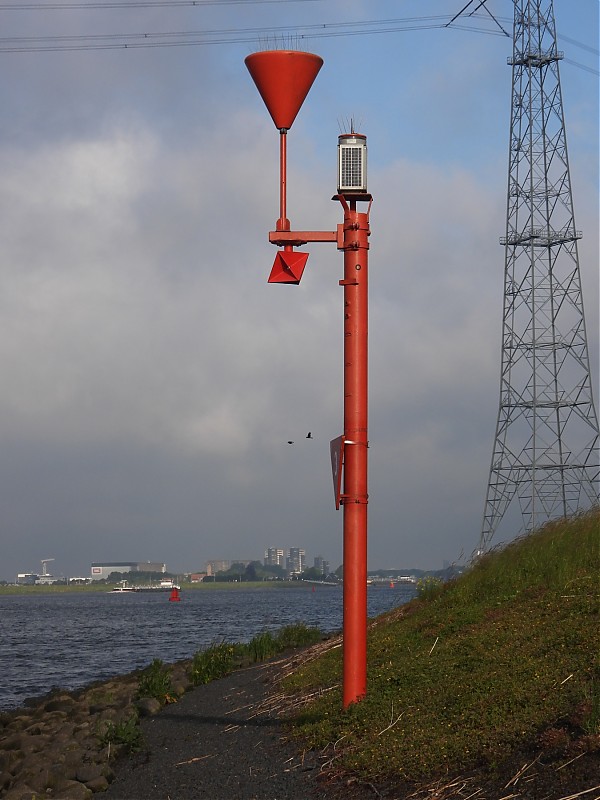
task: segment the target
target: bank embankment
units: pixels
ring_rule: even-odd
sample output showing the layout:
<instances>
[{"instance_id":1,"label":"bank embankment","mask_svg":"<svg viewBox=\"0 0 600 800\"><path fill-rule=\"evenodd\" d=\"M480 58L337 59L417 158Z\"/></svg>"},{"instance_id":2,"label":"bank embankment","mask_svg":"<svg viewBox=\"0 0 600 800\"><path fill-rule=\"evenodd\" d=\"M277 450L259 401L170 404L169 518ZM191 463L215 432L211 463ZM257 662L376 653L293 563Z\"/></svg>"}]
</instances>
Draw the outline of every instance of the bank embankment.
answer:
<instances>
[{"instance_id":1,"label":"bank embankment","mask_svg":"<svg viewBox=\"0 0 600 800\"><path fill-rule=\"evenodd\" d=\"M39 800L50 797L65 800L82 800L107 789L115 777L115 765L147 749L143 728L143 721L163 713L163 724L170 724L165 707L178 705L195 687L210 688L210 699L206 691L195 700L202 707L206 701L217 707L221 702L224 689L218 679L234 674L242 675L253 665L271 661L279 654L305 646L321 639L319 631L299 624L284 627L278 633L265 632L256 636L248 643L219 643L195 654L193 658L168 665L157 659L141 670L73 692L57 690L14 711L0 714L0 797L4 800ZM253 687L256 699L268 690L256 681ZM200 718L204 712L196 708L194 714ZM252 683L240 676L250 688Z\"/></svg>"},{"instance_id":2,"label":"bank embankment","mask_svg":"<svg viewBox=\"0 0 600 800\"><path fill-rule=\"evenodd\" d=\"M137 737L139 715L157 713L162 706L156 699L137 697L140 673L134 673L75 692L56 691L46 697L14 711L0 714L0 797L11 800L54 797L69 800L82 800L106 789L114 777L113 764L125 755ZM172 683L174 696L180 696L191 686L184 664L173 668Z\"/></svg>"},{"instance_id":3,"label":"bank embankment","mask_svg":"<svg viewBox=\"0 0 600 800\"><path fill-rule=\"evenodd\" d=\"M596 800L600 799L600 679L599 638L600 512L596 510L566 522L555 523L476 560L459 579L447 584L423 583L419 599L370 621L367 698L343 711L341 699L341 649L336 639L310 647L279 665L259 691L246 674L209 684L237 666L235 647L221 645L206 659L174 667L166 684L162 668L147 673L145 687L153 686L161 700L143 707L139 673L73 694L60 693L32 707L0 717L0 784L3 800L26 800L39 796L79 800L111 785L109 797L131 800L117 788L145 787L146 797L217 798L218 772L228 797L264 797L269 775L277 776L278 798L334 797L341 787L346 798L521 800ZM233 751L225 744L233 730L240 732L239 746L246 749L241 771L252 772L252 743L266 752L253 785L239 771ZM254 662L271 655L267 640L255 642ZM285 779L297 779L306 765L304 793ZM257 702L266 724L253 727ZM152 733L152 741L140 744L138 732ZM214 795L202 794L205 778ZM138 751L134 758L119 758L129 750ZM194 683L202 685L197 692L185 692Z\"/></svg>"},{"instance_id":4,"label":"bank embankment","mask_svg":"<svg viewBox=\"0 0 600 800\"><path fill-rule=\"evenodd\" d=\"M566 522L556 522L478 558L455 582L422 584L419 599L374 620L368 633L368 697L345 712L341 709L341 654L337 649L297 669L288 679L285 689L316 698L296 716L295 726L303 741L315 749L332 748L332 766L376 785L394 787L398 797L408 796L417 786L455 783L458 792L460 776L468 776L475 798L497 797L487 786L496 786L499 797L535 797L557 800L579 791L584 799L600 798L600 511L596 509ZM438 787L436 797L447 797Z\"/></svg>"}]
</instances>

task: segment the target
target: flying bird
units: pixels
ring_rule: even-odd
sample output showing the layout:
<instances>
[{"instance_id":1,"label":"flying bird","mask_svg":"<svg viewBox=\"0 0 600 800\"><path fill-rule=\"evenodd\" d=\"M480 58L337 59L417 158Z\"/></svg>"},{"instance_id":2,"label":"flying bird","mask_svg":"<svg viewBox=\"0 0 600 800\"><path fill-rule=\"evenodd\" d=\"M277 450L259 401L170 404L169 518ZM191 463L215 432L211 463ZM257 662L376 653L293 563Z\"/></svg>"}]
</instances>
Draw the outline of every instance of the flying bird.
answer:
<instances>
[{"instance_id":1,"label":"flying bird","mask_svg":"<svg viewBox=\"0 0 600 800\"><path fill-rule=\"evenodd\" d=\"M312 431L311 433L310 430L306 436L307 439L313 439ZM293 445L295 442L292 440L288 440L287 443L289 445Z\"/></svg>"}]
</instances>

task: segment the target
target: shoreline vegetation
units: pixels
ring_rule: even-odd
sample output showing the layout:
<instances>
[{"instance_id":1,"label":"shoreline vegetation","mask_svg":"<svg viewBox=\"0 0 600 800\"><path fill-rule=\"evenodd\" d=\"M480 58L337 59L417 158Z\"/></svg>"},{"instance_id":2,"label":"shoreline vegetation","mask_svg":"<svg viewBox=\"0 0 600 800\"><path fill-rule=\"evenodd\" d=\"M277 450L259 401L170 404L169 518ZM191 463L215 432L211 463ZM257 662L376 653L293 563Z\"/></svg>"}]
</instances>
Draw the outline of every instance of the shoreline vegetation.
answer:
<instances>
[{"instance_id":1,"label":"shoreline vegetation","mask_svg":"<svg viewBox=\"0 0 600 800\"><path fill-rule=\"evenodd\" d=\"M114 759L141 747L139 717L155 714L194 687L281 652L301 646L277 684L278 704L300 751L310 749L324 755L327 774L348 786L348 797L437 798L596 800L600 797L600 582L600 512L598 508L567 521L554 522L476 560L463 575L445 583L427 578L420 583L418 598L368 622L368 697L344 711L341 702L341 636L323 640L319 632L296 625L296 633L261 634L247 645L219 643L184 662L167 666L156 660L144 670L72 693L58 692L34 706L0 715L0 798L19 800L22 784L46 797L85 798L107 786L113 776ZM61 738L62 766L47 762L47 755Z\"/></svg>"},{"instance_id":2,"label":"shoreline vegetation","mask_svg":"<svg viewBox=\"0 0 600 800\"><path fill-rule=\"evenodd\" d=\"M187 659L169 665L156 658L146 667L107 681L93 683L79 690L69 691L56 688L44 696L30 699L20 708L0 713L0 797L4 800L42 800L48 798L64 800L88 800L93 794L106 791L115 776L115 762L139 752L144 744L140 723L141 719L154 716L165 707L177 702L187 692L249 666L269 660L286 651L309 647L323 638L320 630L297 624L284 627L276 633L266 632L257 635L248 643L217 643Z\"/></svg>"},{"instance_id":3,"label":"shoreline vegetation","mask_svg":"<svg viewBox=\"0 0 600 800\"><path fill-rule=\"evenodd\" d=\"M303 586L323 586L329 588L338 588L338 587L329 583L316 581L283 580L281 581L252 581L234 582L224 581L192 583L184 582L178 583L182 591L207 591L228 590L235 591L252 589L261 590L281 590ZM54 593L58 594L75 593L107 593L120 586L120 583L104 583L99 586L88 584L82 584L64 585L60 584L44 585L18 585L12 584L0 585L0 595L29 594L43 594ZM339 587L343 585L340 581Z\"/></svg>"}]
</instances>

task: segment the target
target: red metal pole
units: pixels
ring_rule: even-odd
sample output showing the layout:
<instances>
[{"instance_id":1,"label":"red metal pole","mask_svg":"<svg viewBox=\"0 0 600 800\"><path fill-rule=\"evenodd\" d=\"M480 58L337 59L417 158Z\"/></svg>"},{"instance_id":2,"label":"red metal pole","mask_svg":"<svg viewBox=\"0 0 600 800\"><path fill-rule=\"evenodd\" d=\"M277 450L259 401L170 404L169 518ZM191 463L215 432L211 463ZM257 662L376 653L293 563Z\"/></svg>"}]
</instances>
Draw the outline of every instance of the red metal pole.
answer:
<instances>
[{"instance_id":1,"label":"red metal pole","mask_svg":"<svg viewBox=\"0 0 600 800\"><path fill-rule=\"evenodd\" d=\"M275 226L277 231L290 231L290 222L287 218L286 200L287 194L287 176L286 172L287 158L287 129L280 129L280 215ZM290 249L287 245L285 249Z\"/></svg>"},{"instance_id":2,"label":"red metal pole","mask_svg":"<svg viewBox=\"0 0 600 800\"><path fill-rule=\"evenodd\" d=\"M344 253L344 278L340 283L344 288L344 424L343 489L342 493L344 538L343 705L347 707L366 696L367 650L367 464L368 434L367 428L368 378L368 251L370 197L366 190L366 161L354 151L347 162L341 154L337 198L344 209L344 222L335 232L291 231L286 209L286 144L287 134L323 62L320 57L310 53L291 51L266 51L249 56L244 60L280 134L280 213L275 232L269 232L269 241L284 249L277 254L269 279L273 283L299 283L308 254L293 250L310 241L335 242ZM353 149L362 143L366 148L366 136L353 133L340 138ZM358 200L369 202L369 209L365 214L355 211ZM356 191L344 194L344 188Z\"/></svg>"},{"instance_id":3,"label":"red metal pole","mask_svg":"<svg viewBox=\"0 0 600 800\"><path fill-rule=\"evenodd\" d=\"M369 214L356 212L356 200L346 201L342 194L339 199L344 209L343 240L344 262L344 278L340 283L344 288L344 484L342 496L344 533L343 538L344 588L343 611L343 704L345 708L363 698L367 689L367 506L368 502L367 479L368 423L368 258Z\"/></svg>"}]
</instances>

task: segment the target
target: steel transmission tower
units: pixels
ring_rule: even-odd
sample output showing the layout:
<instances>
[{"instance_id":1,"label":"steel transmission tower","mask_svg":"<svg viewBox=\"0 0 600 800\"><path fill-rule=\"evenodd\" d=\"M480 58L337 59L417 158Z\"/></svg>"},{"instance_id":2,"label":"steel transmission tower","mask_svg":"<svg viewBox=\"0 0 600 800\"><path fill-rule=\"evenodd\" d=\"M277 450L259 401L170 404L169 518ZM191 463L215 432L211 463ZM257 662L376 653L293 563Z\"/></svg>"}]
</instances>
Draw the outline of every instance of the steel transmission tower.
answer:
<instances>
[{"instance_id":1,"label":"steel transmission tower","mask_svg":"<svg viewBox=\"0 0 600 800\"><path fill-rule=\"evenodd\" d=\"M558 63L564 55L557 50L553 0L514 0L514 27L512 64L512 89L506 233L499 242L505 246L504 293L500 399L479 550L486 548L510 504L518 498L525 532L551 519L569 516L598 502L599 456L599 425L593 401L577 244L582 235L575 225Z\"/></svg>"}]
</instances>

